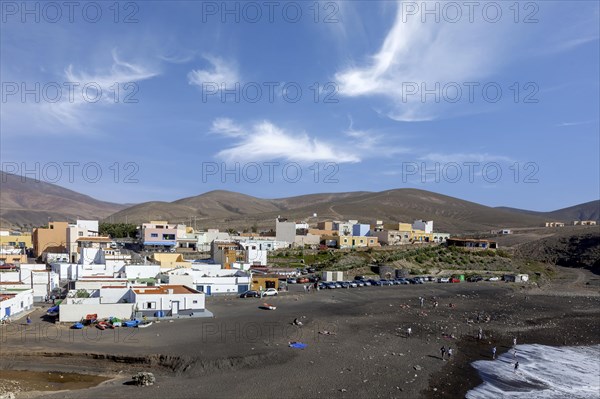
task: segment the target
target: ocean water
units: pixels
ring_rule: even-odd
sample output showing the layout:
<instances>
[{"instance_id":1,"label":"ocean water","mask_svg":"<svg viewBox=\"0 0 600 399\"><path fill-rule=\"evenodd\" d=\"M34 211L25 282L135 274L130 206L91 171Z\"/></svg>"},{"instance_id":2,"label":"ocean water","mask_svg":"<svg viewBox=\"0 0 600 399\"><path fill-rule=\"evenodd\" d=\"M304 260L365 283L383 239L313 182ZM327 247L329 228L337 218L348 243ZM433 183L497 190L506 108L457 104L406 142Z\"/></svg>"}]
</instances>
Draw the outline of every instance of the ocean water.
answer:
<instances>
[{"instance_id":1,"label":"ocean water","mask_svg":"<svg viewBox=\"0 0 600 399\"><path fill-rule=\"evenodd\" d=\"M484 382L467 393L466 398L471 399L521 398L534 399L563 399L567 398L596 399L600 398L600 345L576 347L556 347L533 344L534 345L517 345L516 359L519 363L519 370L514 371L515 360L512 349L495 360L483 360L474 362L473 366L479 373Z\"/></svg>"}]
</instances>

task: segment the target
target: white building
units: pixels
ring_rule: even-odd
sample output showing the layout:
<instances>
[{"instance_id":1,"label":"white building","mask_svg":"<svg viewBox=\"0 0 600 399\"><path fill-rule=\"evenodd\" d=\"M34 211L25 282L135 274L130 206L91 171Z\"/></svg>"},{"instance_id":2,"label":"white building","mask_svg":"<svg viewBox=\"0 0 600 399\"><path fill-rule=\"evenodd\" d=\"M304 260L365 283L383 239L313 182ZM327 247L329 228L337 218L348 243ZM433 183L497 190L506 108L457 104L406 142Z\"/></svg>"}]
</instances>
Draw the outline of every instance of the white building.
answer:
<instances>
[{"instance_id":1,"label":"white building","mask_svg":"<svg viewBox=\"0 0 600 399\"><path fill-rule=\"evenodd\" d=\"M347 222L338 221L334 221L333 224L333 230L338 232L339 237L340 236L352 236L353 234L353 225L359 222L355 220L352 220Z\"/></svg>"},{"instance_id":2,"label":"white building","mask_svg":"<svg viewBox=\"0 0 600 399\"><path fill-rule=\"evenodd\" d=\"M217 229L209 229L206 231L202 231L197 233L197 250L201 252L210 252L212 243L216 240L219 241L229 241L230 237L229 233L225 232L221 232Z\"/></svg>"},{"instance_id":3,"label":"white building","mask_svg":"<svg viewBox=\"0 0 600 399\"><path fill-rule=\"evenodd\" d=\"M99 237L99 224L97 220L77 220L75 224L70 224L67 228L67 250L69 254L69 259L71 263L75 263L79 262L80 253L78 238L95 237Z\"/></svg>"},{"instance_id":4,"label":"white building","mask_svg":"<svg viewBox=\"0 0 600 399\"><path fill-rule=\"evenodd\" d=\"M198 291L203 292L207 295L222 294L237 294L248 290L250 285L251 274L241 270L213 268L221 265L211 265L207 264L199 267L198 269L175 269L161 275L161 282L173 285L186 285L191 287L195 287Z\"/></svg>"},{"instance_id":5,"label":"white building","mask_svg":"<svg viewBox=\"0 0 600 399\"><path fill-rule=\"evenodd\" d=\"M158 316L161 311L163 316L189 316L196 313L202 313L205 309L205 294L183 285L164 285L157 287L133 288L130 291L137 312L147 316Z\"/></svg>"},{"instance_id":6,"label":"white building","mask_svg":"<svg viewBox=\"0 0 600 399\"><path fill-rule=\"evenodd\" d=\"M296 234L296 223L292 221L288 221L287 219L278 217L276 220L276 240L286 242L292 244L294 243Z\"/></svg>"},{"instance_id":7,"label":"white building","mask_svg":"<svg viewBox=\"0 0 600 399\"><path fill-rule=\"evenodd\" d=\"M0 317L10 317L12 318L17 317L22 313L33 308L33 289L15 289L9 288L0 290Z\"/></svg>"},{"instance_id":8,"label":"white building","mask_svg":"<svg viewBox=\"0 0 600 399\"><path fill-rule=\"evenodd\" d=\"M432 221L415 220L412 225L412 229L415 230L421 230L428 234L433 233L433 221Z\"/></svg>"},{"instance_id":9,"label":"white building","mask_svg":"<svg viewBox=\"0 0 600 399\"><path fill-rule=\"evenodd\" d=\"M146 264L148 265L140 264L135 264L131 265L126 265L120 270L119 275L120 277L124 277L130 280L133 279L143 279L156 278L160 272L160 265L152 264Z\"/></svg>"}]
</instances>

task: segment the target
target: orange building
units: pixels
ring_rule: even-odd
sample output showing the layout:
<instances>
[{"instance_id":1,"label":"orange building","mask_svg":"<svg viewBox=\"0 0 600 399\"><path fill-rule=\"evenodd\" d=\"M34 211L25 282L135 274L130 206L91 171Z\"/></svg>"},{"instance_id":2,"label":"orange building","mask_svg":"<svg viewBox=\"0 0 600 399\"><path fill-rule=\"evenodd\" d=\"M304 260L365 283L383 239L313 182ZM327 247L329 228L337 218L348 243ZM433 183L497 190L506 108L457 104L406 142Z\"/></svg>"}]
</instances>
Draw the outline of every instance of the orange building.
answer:
<instances>
[{"instance_id":1,"label":"orange building","mask_svg":"<svg viewBox=\"0 0 600 399\"><path fill-rule=\"evenodd\" d=\"M34 228L32 238L34 250L34 254L36 257L41 256L43 252L66 253L67 251L67 230L69 225L68 222L50 222L48 228Z\"/></svg>"}]
</instances>

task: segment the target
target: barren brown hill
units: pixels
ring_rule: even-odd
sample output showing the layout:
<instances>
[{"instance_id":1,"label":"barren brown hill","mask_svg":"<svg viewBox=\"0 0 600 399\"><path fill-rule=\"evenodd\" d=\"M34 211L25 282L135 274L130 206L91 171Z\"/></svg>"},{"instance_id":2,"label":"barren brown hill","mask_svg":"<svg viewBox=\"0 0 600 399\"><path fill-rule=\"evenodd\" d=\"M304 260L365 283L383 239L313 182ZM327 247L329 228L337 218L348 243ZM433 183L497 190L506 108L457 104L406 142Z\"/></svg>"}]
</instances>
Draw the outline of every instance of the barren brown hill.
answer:
<instances>
[{"instance_id":1,"label":"barren brown hill","mask_svg":"<svg viewBox=\"0 0 600 399\"><path fill-rule=\"evenodd\" d=\"M516 246L516 250L519 255L525 258L532 259L546 263L570 267L582 267L591 269L595 273L600 274L600 226L575 226L556 229L551 229L554 233L550 236L522 243Z\"/></svg>"},{"instance_id":2,"label":"barren brown hill","mask_svg":"<svg viewBox=\"0 0 600 399\"><path fill-rule=\"evenodd\" d=\"M600 199L569 207L549 212L540 212L504 207L497 208L525 214L544 217L549 221L560 221L570 223L576 220L591 220L600 221Z\"/></svg>"},{"instance_id":3,"label":"barren brown hill","mask_svg":"<svg viewBox=\"0 0 600 399\"><path fill-rule=\"evenodd\" d=\"M198 227L215 227L219 228L232 227L242 228L256 225L261 228L274 228L274 219L279 215L294 219L308 219L312 221L338 219L357 219L364 222L370 222L376 219L388 221L411 221L415 219L426 219L435 221L436 230L455 233L483 231L501 227L517 227L540 226L545 218L534 215L527 215L512 211L494 208L423 190L409 189L398 189L379 192L360 192L313 194L287 198L271 199L261 199L246 195L224 191L215 191L169 203L152 202L137 205L123 210L111 216L109 220L117 222L126 221L138 223L152 219L167 219L173 222L188 222L192 219L196 220ZM310 218L317 212L318 218Z\"/></svg>"},{"instance_id":4,"label":"barren brown hill","mask_svg":"<svg viewBox=\"0 0 600 399\"><path fill-rule=\"evenodd\" d=\"M19 226L35 226L47 224L48 219L73 221L78 218L93 219L102 219L111 214L124 208L124 205L101 201L65 188L52 184L3 172L0 172L0 219L3 227L8 225Z\"/></svg>"}]
</instances>

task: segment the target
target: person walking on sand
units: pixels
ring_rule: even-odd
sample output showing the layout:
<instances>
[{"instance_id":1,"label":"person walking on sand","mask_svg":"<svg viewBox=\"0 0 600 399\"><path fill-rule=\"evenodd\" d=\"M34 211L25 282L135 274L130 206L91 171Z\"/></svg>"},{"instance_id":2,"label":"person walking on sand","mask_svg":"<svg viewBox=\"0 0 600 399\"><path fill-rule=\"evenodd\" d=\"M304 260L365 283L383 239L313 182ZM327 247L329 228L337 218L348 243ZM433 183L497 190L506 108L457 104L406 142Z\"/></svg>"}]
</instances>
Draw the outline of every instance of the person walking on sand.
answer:
<instances>
[{"instance_id":1,"label":"person walking on sand","mask_svg":"<svg viewBox=\"0 0 600 399\"><path fill-rule=\"evenodd\" d=\"M407 337L411 337L412 331L411 327L408 327L407 330Z\"/></svg>"},{"instance_id":2,"label":"person walking on sand","mask_svg":"<svg viewBox=\"0 0 600 399\"><path fill-rule=\"evenodd\" d=\"M446 351L445 345L444 347L443 345L440 349L441 355L442 360L446 360L444 358Z\"/></svg>"},{"instance_id":3,"label":"person walking on sand","mask_svg":"<svg viewBox=\"0 0 600 399\"><path fill-rule=\"evenodd\" d=\"M494 361L496 358L496 354L497 348L494 346L492 349L492 357Z\"/></svg>"},{"instance_id":4,"label":"person walking on sand","mask_svg":"<svg viewBox=\"0 0 600 399\"><path fill-rule=\"evenodd\" d=\"M453 354L453 350L450 346L448 349L448 360L450 360Z\"/></svg>"},{"instance_id":5,"label":"person walking on sand","mask_svg":"<svg viewBox=\"0 0 600 399\"><path fill-rule=\"evenodd\" d=\"M420 305L422 308L424 305L424 299L423 297L419 297Z\"/></svg>"}]
</instances>

